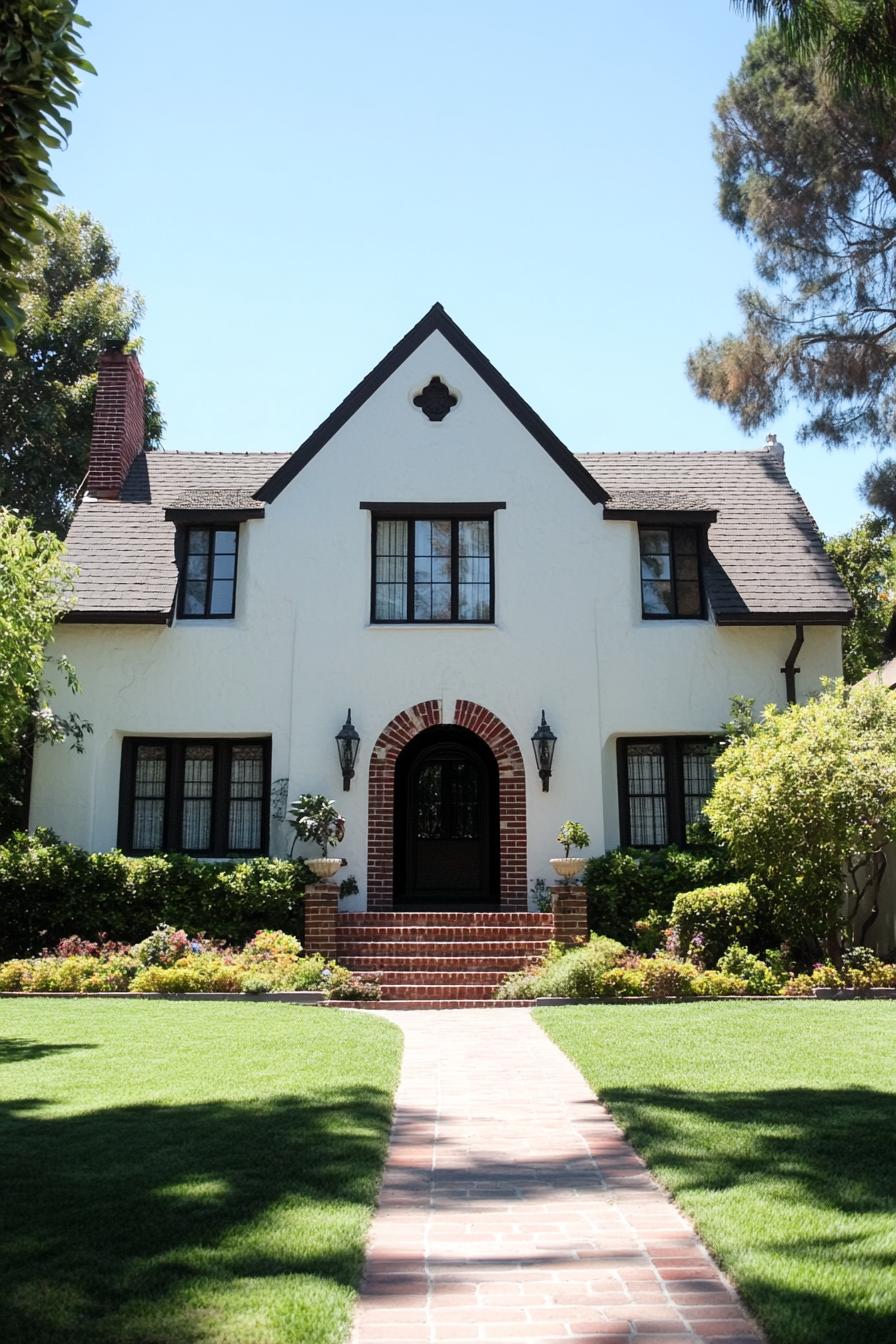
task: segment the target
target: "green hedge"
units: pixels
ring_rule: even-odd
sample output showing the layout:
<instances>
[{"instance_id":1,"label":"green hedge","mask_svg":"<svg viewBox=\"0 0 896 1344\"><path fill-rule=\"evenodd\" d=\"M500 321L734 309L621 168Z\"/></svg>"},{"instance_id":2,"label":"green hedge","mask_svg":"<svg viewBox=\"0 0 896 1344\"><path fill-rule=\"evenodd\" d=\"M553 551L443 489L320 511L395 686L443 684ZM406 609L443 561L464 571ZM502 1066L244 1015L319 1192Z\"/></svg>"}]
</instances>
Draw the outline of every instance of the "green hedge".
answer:
<instances>
[{"instance_id":1,"label":"green hedge","mask_svg":"<svg viewBox=\"0 0 896 1344\"><path fill-rule=\"evenodd\" d=\"M711 845L684 850L672 845L658 850L618 849L587 861L582 880L588 896L589 923L591 930L631 945L635 938L635 923L654 911L669 916L677 894L682 892L735 880L738 876L724 851Z\"/></svg>"},{"instance_id":2,"label":"green hedge","mask_svg":"<svg viewBox=\"0 0 896 1344\"><path fill-rule=\"evenodd\" d=\"M735 882L699 888L676 895L670 918L670 925L678 935L681 956L696 955L709 967L714 967L732 944L747 944L755 937L758 906L755 897L745 882Z\"/></svg>"},{"instance_id":3,"label":"green hedge","mask_svg":"<svg viewBox=\"0 0 896 1344\"><path fill-rule=\"evenodd\" d=\"M160 923L242 944L260 928L278 928L302 936L303 892L310 875L302 862L263 858L231 863L209 863L176 853L130 858L118 851L94 853L58 841L51 831L39 830L32 834L17 831L0 850L0 959L32 954L73 933L90 939L103 932L111 939L132 943Z\"/></svg>"}]
</instances>

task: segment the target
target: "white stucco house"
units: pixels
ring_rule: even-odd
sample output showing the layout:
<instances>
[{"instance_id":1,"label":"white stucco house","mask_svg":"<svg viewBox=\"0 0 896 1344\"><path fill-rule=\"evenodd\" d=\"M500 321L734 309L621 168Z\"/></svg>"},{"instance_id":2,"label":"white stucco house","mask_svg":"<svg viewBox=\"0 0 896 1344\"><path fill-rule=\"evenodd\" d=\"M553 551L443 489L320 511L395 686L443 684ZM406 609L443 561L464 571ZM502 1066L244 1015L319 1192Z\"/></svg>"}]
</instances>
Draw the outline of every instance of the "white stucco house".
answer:
<instances>
[{"instance_id":1,"label":"white stucco house","mask_svg":"<svg viewBox=\"0 0 896 1344\"><path fill-rule=\"evenodd\" d=\"M737 693L764 703L804 697L841 668L840 634L851 608L802 499L789 484L779 445L738 453L675 452L674 426L660 452L575 453L566 447L437 304L292 454L144 452L142 375L136 357L111 349L102 356L90 472L67 542L77 577L77 606L58 628L57 646L77 667L84 692L69 704L94 725L82 756L62 746L40 746L33 770L30 819L85 847L143 853L165 848L209 855L289 852L286 803L304 791L337 798L348 822L343 854L360 887L355 908L525 909L531 880L548 875L557 829L568 816L586 825L596 854L621 842L647 846L680 840L710 787L709 744ZM353 774L345 773L335 740L349 709L359 740ZM555 739L552 761L533 750L533 736L544 721Z\"/></svg>"}]
</instances>

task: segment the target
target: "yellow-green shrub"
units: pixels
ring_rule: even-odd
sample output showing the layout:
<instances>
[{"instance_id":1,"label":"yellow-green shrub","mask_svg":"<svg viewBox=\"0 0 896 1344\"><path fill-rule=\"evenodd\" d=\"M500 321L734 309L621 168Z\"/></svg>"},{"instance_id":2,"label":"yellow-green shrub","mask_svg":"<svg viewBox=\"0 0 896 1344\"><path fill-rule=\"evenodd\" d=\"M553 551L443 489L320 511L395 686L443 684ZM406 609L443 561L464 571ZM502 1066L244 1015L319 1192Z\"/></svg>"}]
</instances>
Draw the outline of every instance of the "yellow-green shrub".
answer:
<instances>
[{"instance_id":1,"label":"yellow-green shrub","mask_svg":"<svg viewBox=\"0 0 896 1344\"><path fill-rule=\"evenodd\" d=\"M607 971L602 980L600 988L600 996L611 999L644 996L644 978L641 970L621 967L617 967Z\"/></svg>"},{"instance_id":2,"label":"yellow-green shrub","mask_svg":"<svg viewBox=\"0 0 896 1344\"><path fill-rule=\"evenodd\" d=\"M149 992L174 994L204 992L240 992L246 971L234 963L226 962L214 953L184 956L176 965L169 967L151 966L143 969L133 979L129 987L132 992Z\"/></svg>"},{"instance_id":3,"label":"yellow-green shrub","mask_svg":"<svg viewBox=\"0 0 896 1344\"><path fill-rule=\"evenodd\" d=\"M701 997L717 997L731 995L742 995L748 993L749 987L746 980L737 975L716 970L707 970L698 973L692 981L691 988L693 993Z\"/></svg>"},{"instance_id":4,"label":"yellow-green shrub","mask_svg":"<svg viewBox=\"0 0 896 1344\"><path fill-rule=\"evenodd\" d=\"M16 959L0 964L0 992L19 992L30 988L30 983L32 967L30 962L22 959Z\"/></svg>"}]
</instances>

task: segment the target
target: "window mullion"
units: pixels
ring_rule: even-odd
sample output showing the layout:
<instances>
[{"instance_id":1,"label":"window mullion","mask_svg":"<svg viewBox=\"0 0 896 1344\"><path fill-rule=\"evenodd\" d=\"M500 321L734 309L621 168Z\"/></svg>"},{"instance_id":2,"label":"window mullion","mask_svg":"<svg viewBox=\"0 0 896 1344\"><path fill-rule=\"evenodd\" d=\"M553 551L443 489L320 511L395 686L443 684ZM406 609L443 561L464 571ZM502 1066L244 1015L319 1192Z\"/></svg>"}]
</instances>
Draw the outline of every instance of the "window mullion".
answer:
<instances>
[{"instance_id":1,"label":"window mullion","mask_svg":"<svg viewBox=\"0 0 896 1344\"><path fill-rule=\"evenodd\" d=\"M409 517L407 524L407 619L410 624L414 619L415 604L414 585L415 547L415 532L416 520Z\"/></svg>"},{"instance_id":2,"label":"window mullion","mask_svg":"<svg viewBox=\"0 0 896 1344\"><path fill-rule=\"evenodd\" d=\"M182 742L171 742L166 745L166 776L163 830L163 847L167 850L181 850L183 799L184 748Z\"/></svg>"},{"instance_id":3,"label":"window mullion","mask_svg":"<svg viewBox=\"0 0 896 1344\"><path fill-rule=\"evenodd\" d=\"M231 756L232 743L219 741L214 744L215 749L213 769L212 800L212 852L221 855L227 853L229 834Z\"/></svg>"},{"instance_id":4,"label":"window mullion","mask_svg":"<svg viewBox=\"0 0 896 1344\"><path fill-rule=\"evenodd\" d=\"M212 580L214 569L214 561L216 529L210 527L209 532L209 541L207 561L206 593L205 600L205 615L209 616L211 609Z\"/></svg>"},{"instance_id":5,"label":"window mullion","mask_svg":"<svg viewBox=\"0 0 896 1344\"><path fill-rule=\"evenodd\" d=\"M457 622L459 618L459 594L458 590L459 576L459 558L458 554L459 542L459 523L457 518L451 520L451 622Z\"/></svg>"}]
</instances>

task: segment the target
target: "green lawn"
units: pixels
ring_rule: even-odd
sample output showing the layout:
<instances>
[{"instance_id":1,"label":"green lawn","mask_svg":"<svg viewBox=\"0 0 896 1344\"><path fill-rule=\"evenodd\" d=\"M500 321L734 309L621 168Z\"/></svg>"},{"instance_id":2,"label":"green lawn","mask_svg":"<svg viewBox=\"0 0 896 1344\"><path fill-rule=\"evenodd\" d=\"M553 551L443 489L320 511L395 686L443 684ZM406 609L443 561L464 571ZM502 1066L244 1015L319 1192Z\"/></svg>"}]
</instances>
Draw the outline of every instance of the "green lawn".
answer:
<instances>
[{"instance_id":1,"label":"green lawn","mask_svg":"<svg viewBox=\"0 0 896 1344\"><path fill-rule=\"evenodd\" d=\"M0 1000L0 1336L6 1344L336 1344L347 1336L368 1223L383 1163L401 1048L399 1030L371 1016L261 1003Z\"/></svg>"},{"instance_id":2,"label":"green lawn","mask_svg":"<svg viewBox=\"0 0 896 1344\"><path fill-rule=\"evenodd\" d=\"M895 1344L896 1328L896 1002L798 1002L538 1009L538 1022L573 1059L639 1151L689 1215L776 1344Z\"/></svg>"}]
</instances>

